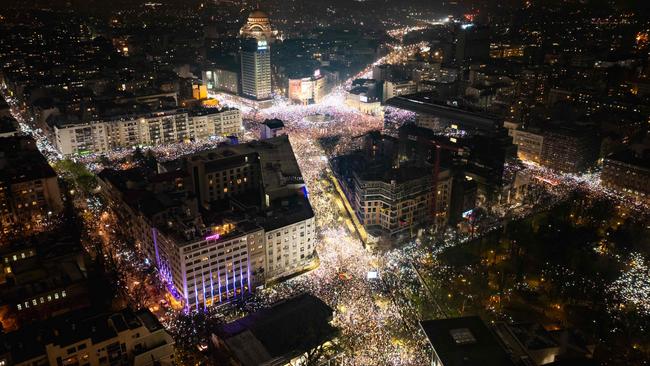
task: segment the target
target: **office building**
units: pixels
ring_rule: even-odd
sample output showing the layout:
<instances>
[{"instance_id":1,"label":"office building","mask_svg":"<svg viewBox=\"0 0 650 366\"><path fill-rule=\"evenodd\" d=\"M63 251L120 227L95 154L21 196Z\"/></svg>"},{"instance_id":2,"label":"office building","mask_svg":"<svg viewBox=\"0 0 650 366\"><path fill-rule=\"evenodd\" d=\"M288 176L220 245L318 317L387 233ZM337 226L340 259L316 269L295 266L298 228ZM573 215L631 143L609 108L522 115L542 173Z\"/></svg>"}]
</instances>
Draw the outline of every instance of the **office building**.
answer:
<instances>
[{"instance_id":1,"label":"office building","mask_svg":"<svg viewBox=\"0 0 650 366\"><path fill-rule=\"evenodd\" d=\"M156 264L171 293L189 307L196 308L204 307L240 296L258 286L314 268L316 264L314 215L307 198L305 185L287 135L274 138L210 150L160 164L157 173L138 168L125 171L104 170L99 174L103 194L117 205L118 218L134 224L126 229L149 259Z\"/></svg>"},{"instance_id":2,"label":"office building","mask_svg":"<svg viewBox=\"0 0 650 366\"><path fill-rule=\"evenodd\" d=\"M381 101L379 98L370 96L367 88L363 87L357 87L347 92L345 102L346 105L359 111L364 114L376 116L381 116L383 111L381 105Z\"/></svg>"},{"instance_id":3,"label":"office building","mask_svg":"<svg viewBox=\"0 0 650 366\"><path fill-rule=\"evenodd\" d=\"M480 26L469 24L465 24L459 28L455 42L455 61L459 63L475 61L485 61L489 59L490 55L490 49L489 28L485 26Z\"/></svg>"},{"instance_id":4,"label":"office building","mask_svg":"<svg viewBox=\"0 0 650 366\"><path fill-rule=\"evenodd\" d=\"M345 104L350 107L356 109L365 114L379 116L381 116L383 112L381 105L381 99L379 95L381 91L376 80L370 79L358 79L353 81L351 90L349 90L346 94Z\"/></svg>"},{"instance_id":5,"label":"office building","mask_svg":"<svg viewBox=\"0 0 650 366\"><path fill-rule=\"evenodd\" d=\"M380 65L374 65L372 69L372 79L373 79L379 82L387 80L392 77L392 70L391 65L387 64L382 64Z\"/></svg>"},{"instance_id":6,"label":"office building","mask_svg":"<svg viewBox=\"0 0 650 366\"><path fill-rule=\"evenodd\" d=\"M35 231L39 231L51 216L55 216L63 210L63 202L59 188L57 175L45 158L38 150L34 139L26 136L0 137L0 231L3 236L12 233L22 232L31 233Z\"/></svg>"},{"instance_id":7,"label":"office building","mask_svg":"<svg viewBox=\"0 0 650 366\"><path fill-rule=\"evenodd\" d=\"M517 146L517 157L522 160L527 161L531 161L539 164L541 160L544 142L544 136L540 131L536 131L516 129L511 129L508 134L512 136L512 143Z\"/></svg>"},{"instance_id":8,"label":"office building","mask_svg":"<svg viewBox=\"0 0 650 366\"><path fill-rule=\"evenodd\" d=\"M405 96L400 96L387 100L386 105L397 108L414 112L418 115L416 122L420 127L428 128L434 131L439 131L450 128L457 130L461 130L467 133L488 135L500 132L503 125L503 119L499 116L493 115L482 110L453 100L441 100L433 98L427 93L417 93L417 94Z\"/></svg>"},{"instance_id":9,"label":"office building","mask_svg":"<svg viewBox=\"0 0 650 366\"><path fill-rule=\"evenodd\" d=\"M242 95L247 98L259 101L270 99L272 91L271 86L271 77L270 46L266 40L254 40L250 39L245 41L241 53L241 87Z\"/></svg>"},{"instance_id":10,"label":"office building","mask_svg":"<svg viewBox=\"0 0 650 366\"><path fill-rule=\"evenodd\" d=\"M471 177L458 174L454 178L452 184L452 190L450 204L450 224L455 225L465 220L469 220L477 204L477 184Z\"/></svg>"}]
</instances>

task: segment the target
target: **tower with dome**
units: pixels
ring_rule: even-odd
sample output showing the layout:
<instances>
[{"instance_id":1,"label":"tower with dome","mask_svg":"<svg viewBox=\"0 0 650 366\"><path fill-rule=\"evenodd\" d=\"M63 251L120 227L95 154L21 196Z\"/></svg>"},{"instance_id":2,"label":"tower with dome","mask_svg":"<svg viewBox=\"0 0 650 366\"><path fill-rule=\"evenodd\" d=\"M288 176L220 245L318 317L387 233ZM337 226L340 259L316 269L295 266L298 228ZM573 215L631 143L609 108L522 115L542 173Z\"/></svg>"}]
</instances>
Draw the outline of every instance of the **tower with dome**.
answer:
<instances>
[{"instance_id":1,"label":"tower with dome","mask_svg":"<svg viewBox=\"0 0 650 366\"><path fill-rule=\"evenodd\" d=\"M240 29L240 36L243 38L254 38L258 40L264 40L270 43L275 39L275 32L272 30L268 14L260 9L256 9L249 14L246 24Z\"/></svg>"}]
</instances>

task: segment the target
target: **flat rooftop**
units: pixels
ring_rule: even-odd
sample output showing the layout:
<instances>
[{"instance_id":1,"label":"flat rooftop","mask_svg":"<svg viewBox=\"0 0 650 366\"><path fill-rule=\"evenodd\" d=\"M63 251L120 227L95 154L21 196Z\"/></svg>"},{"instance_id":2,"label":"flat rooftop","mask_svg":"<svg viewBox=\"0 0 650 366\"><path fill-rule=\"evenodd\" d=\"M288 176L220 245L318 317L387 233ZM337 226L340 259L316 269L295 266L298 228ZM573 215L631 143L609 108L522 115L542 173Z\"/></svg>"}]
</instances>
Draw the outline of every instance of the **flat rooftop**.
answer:
<instances>
[{"instance_id":1,"label":"flat rooftop","mask_svg":"<svg viewBox=\"0 0 650 366\"><path fill-rule=\"evenodd\" d=\"M605 158L607 160L614 161L638 167L646 170L650 170L650 149L647 149L642 153L629 149L623 151L611 154Z\"/></svg>"},{"instance_id":2,"label":"flat rooftop","mask_svg":"<svg viewBox=\"0 0 650 366\"><path fill-rule=\"evenodd\" d=\"M271 129L276 129L285 127L283 121L279 119L274 119L276 118L272 119L268 119L264 121L264 125L265 125Z\"/></svg>"},{"instance_id":3,"label":"flat rooftop","mask_svg":"<svg viewBox=\"0 0 650 366\"><path fill-rule=\"evenodd\" d=\"M514 366L514 364L494 334L478 316L421 321L420 325L427 337L429 342L442 362L442 366Z\"/></svg>"},{"instance_id":4,"label":"flat rooftop","mask_svg":"<svg viewBox=\"0 0 650 366\"><path fill-rule=\"evenodd\" d=\"M0 116L0 134L10 133L17 132L18 126L18 124L15 118L6 116Z\"/></svg>"},{"instance_id":5,"label":"flat rooftop","mask_svg":"<svg viewBox=\"0 0 650 366\"><path fill-rule=\"evenodd\" d=\"M228 324L221 326L216 332L219 337L224 340L230 349L244 366L256 366L273 359L289 359L308 351L333 338L338 334L337 329L329 325L334 311L320 299L310 294L302 294L283 301Z\"/></svg>"},{"instance_id":6,"label":"flat rooftop","mask_svg":"<svg viewBox=\"0 0 650 366\"><path fill-rule=\"evenodd\" d=\"M176 238L177 245L181 246L194 242L205 234L203 230L226 219L230 222L232 213L231 205L216 201L209 202L210 207L203 207L204 202L199 202L191 184L192 178L188 173L193 165L203 164L206 173L250 164L259 170L261 184L235 196L225 198L226 203L241 204L244 212L253 207L253 214L247 213L238 223L249 221L250 225L235 225L236 229L221 237L223 238L240 236L262 227L266 230L271 230L305 220L314 216L313 210L309 202L301 172L287 136L279 137L237 145L228 145L184 156L175 160L159 163L159 172L138 168L121 171L106 169L98 174L101 180L108 182L120 192L121 200L153 221L165 211L172 217L154 224L162 231ZM185 183L182 190L162 188L177 186L178 179ZM269 195L269 207L262 207L263 194ZM192 211L191 216L176 213Z\"/></svg>"},{"instance_id":7,"label":"flat rooftop","mask_svg":"<svg viewBox=\"0 0 650 366\"><path fill-rule=\"evenodd\" d=\"M260 159L262 178L264 185L264 191L268 193L279 190L291 185L299 184L303 184L302 174L291 145L288 136L283 135L278 137L241 144L228 145L184 156L174 161L168 162L161 164L164 170L169 171L177 169L180 166L183 159L192 159L190 160L202 159L211 164L219 164L219 160L229 161L233 156L241 156L253 154L258 154Z\"/></svg>"},{"instance_id":8,"label":"flat rooftop","mask_svg":"<svg viewBox=\"0 0 650 366\"><path fill-rule=\"evenodd\" d=\"M22 327L17 331L4 334L0 334L0 354L11 353L11 360L15 363L20 363L45 354L46 350L46 345L51 344L64 348L85 340L90 340L94 345L112 338L124 331L136 329L143 326L151 332L163 329L161 325L149 310L145 309L135 312L129 308L113 313L98 313L94 310L87 308L69 314L30 324Z\"/></svg>"},{"instance_id":9,"label":"flat rooftop","mask_svg":"<svg viewBox=\"0 0 650 366\"><path fill-rule=\"evenodd\" d=\"M503 125L502 119L498 116L467 106L457 105L452 102L432 98L429 93L419 93L395 97L387 100L386 104L390 106L418 113L435 116L446 119L452 120L457 124L462 126L466 129L471 129L485 131L494 131Z\"/></svg>"},{"instance_id":10,"label":"flat rooftop","mask_svg":"<svg viewBox=\"0 0 650 366\"><path fill-rule=\"evenodd\" d=\"M5 181L12 184L30 181L39 179L52 178L57 176L54 170L37 148L33 138L26 136L12 136L0 138L0 161L5 163L0 165L5 167L0 168L0 181Z\"/></svg>"},{"instance_id":11,"label":"flat rooftop","mask_svg":"<svg viewBox=\"0 0 650 366\"><path fill-rule=\"evenodd\" d=\"M362 182L369 182L376 181L387 183L394 181L399 184L408 182L423 178L432 176L432 170L430 166L417 166L404 164L398 168L392 167L392 161L387 158L383 160L372 162L365 158L362 153L358 152L337 157L334 160L338 172L345 177L350 178L354 175L358 176Z\"/></svg>"}]
</instances>

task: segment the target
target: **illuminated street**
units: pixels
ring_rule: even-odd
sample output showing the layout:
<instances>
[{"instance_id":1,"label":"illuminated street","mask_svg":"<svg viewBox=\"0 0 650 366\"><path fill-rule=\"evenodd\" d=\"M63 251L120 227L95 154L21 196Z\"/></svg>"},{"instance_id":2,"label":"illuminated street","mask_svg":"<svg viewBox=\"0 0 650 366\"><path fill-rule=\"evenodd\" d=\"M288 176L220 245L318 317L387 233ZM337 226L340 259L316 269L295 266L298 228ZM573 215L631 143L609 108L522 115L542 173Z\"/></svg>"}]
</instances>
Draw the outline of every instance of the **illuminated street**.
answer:
<instances>
[{"instance_id":1,"label":"illuminated street","mask_svg":"<svg viewBox=\"0 0 650 366\"><path fill-rule=\"evenodd\" d=\"M406 366L491 363L498 366L568 364L615 366L645 365L650 356L650 192L648 187L650 68L647 58L649 24L641 12L610 4L595 12L585 4L520 5L400 3L304 4L294 0L251 4L235 2L119 5L102 15L75 11L72 2L60 9L18 4L0 14L0 30L12 30L0 43L0 123L0 298L0 366L57 363L63 365L138 364L177 365ZM35 339L35 350L22 351L28 339Z\"/></svg>"}]
</instances>

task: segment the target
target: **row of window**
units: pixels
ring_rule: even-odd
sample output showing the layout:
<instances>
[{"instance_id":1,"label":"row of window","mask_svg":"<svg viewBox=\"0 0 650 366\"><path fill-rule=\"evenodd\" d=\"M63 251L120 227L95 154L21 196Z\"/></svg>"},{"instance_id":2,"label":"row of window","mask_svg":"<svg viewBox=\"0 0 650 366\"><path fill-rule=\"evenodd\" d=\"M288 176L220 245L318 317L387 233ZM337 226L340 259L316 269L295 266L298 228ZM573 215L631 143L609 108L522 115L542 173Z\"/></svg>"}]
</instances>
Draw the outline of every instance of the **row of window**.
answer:
<instances>
[{"instance_id":1,"label":"row of window","mask_svg":"<svg viewBox=\"0 0 650 366\"><path fill-rule=\"evenodd\" d=\"M30 257L34 255L34 251L32 250L28 250L30 251L14 254L10 257L8 256L3 258L5 263L9 263L10 259L13 259L13 261L17 261L20 259L24 259Z\"/></svg>"},{"instance_id":2,"label":"row of window","mask_svg":"<svg viewBox=\"0 0 650 366\"><path fill-rule=\"evenodd\" d=\"M17 304L17 308L19 311L25 309L30 308L30 306L37 306L43 304L46 302L50 302L54 300L58 300L61 298L65 298L67 295L65 290L61 291L61 293L57 292L53 294L45 296L41 296L39 299L35 298L30 301L25 301L24 304Z\"/></svg>"}]
</instances>

